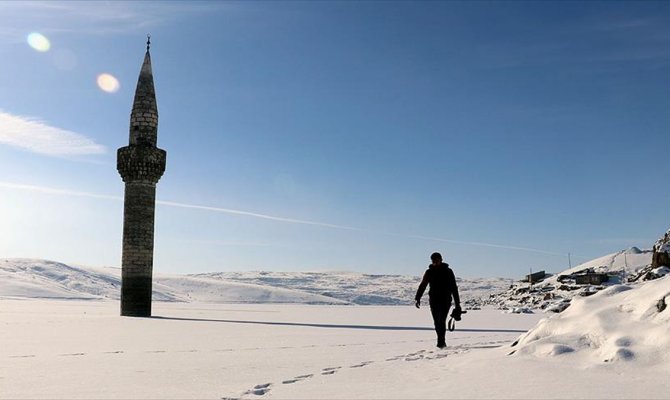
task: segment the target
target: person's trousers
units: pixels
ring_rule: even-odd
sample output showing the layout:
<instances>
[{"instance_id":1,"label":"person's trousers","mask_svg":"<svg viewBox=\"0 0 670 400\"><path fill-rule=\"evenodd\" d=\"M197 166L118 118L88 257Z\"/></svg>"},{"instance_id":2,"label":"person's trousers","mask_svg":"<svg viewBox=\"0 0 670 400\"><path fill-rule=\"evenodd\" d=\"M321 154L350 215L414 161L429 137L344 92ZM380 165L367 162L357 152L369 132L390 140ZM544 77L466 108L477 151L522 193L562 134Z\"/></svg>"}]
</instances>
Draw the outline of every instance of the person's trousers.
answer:
<instances>
[{"instance_id":1,"label":"person's trousers","mask_svg":"<svg viewBox=\"0 0 670 400\"><path fill-rule=\"evenodd\" d=\"M446 337L445 339L447 329L446 322L451 304L449 303L438 303L436 304L431 304L430 306L436 332L437 336L438 344L446 344Z\"/></svg>"}]
</instances>

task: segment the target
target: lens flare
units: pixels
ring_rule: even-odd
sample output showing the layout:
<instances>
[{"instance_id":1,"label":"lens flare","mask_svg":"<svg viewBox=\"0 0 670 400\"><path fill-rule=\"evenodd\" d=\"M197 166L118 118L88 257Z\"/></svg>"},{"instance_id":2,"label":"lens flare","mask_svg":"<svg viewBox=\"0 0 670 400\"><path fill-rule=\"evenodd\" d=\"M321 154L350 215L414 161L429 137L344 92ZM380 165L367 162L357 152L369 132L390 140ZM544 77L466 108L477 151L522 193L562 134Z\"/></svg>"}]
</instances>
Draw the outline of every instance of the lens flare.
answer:
<instances>
[{"instance_id":1,"label":"lens flare","mask_svg":"<svg viewBox=\"0 0 670 400\"><path fill-rule=\"evenodd\" d=\"M97 76L97 83L100 89L108 93L114 93L118 91L120 87L120 83L115 77L107 73L103 73Z\"/></svg>"},{"instance_id":2,"label":"lens flare","mask_svg":"<svg viewBox=\"0 0 670 400\"><path fill-rule=\"evenodd\" d=\"M50 50L51 44L48 38L41 34L37 32L31 32L27 37L27 41L30 46L34 49L40 52L46 52Z\"/></svg>"}]
</instances>

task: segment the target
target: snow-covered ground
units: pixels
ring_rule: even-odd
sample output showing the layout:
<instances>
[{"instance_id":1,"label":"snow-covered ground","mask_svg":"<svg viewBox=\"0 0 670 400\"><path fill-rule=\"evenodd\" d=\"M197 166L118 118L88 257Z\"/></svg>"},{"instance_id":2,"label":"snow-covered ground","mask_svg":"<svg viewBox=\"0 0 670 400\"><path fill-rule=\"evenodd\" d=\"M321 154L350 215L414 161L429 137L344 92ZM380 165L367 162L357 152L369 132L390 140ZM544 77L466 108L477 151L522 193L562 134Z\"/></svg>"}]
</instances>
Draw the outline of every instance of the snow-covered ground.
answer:
<instances>
[{"instance_id":1,"label":"snow-covered ground","mask_svg":"<svg viewBox=\"0 0 670 400\"><path fill-rule=\"evenodd\" d=\"M537 323L541 314L504 314L497 310L470 311L448 337L448 349L436 350L428 310L394 306L328 306L322 305L155 303L154 318L119 318L117 301L0 300L0 398L22 399L31 398L145 399L150 398L248 399L269 398L347 399L364 398L668 398L668 321L657 317L635 328L644 313L619 311L617 307L595 309L613 314L597 321L608 321L617 331L610 336L601 332L601 327L587 314L582 318L544 322L540 339L531 341L528 335L514 349L509 345ZM602 350L627 345L619 339L628 338L632 356L615 357L606 362L578 339L592 331L606 343ZM654 303L659 292L641 293L639 298L627 297L621 304ZM650 325L655 328L646 343L639 329ZM560 344L574 348L572 352L546 351ZM657 343L655 358L648 358L655 339ZM564 331L579 333L565 336Z\"/></svg>"},{"instance_id":2,"label":"snow-covered ground","mask_svg":"<svg viewBox=\"0 0 670 400\"><path fill-rule=\"evenodd\" d=\"M119 317L118 277L105 268L79 268L38 260L1 260L0 271L0 399L90 398L95 399L200 398L213 399L250 399L273 398L306 399L513 398L535 399L670 398L670 347L670 276L650 281L612 285L588 297L575 296L563 313L508 314L493 308L469 311L447 337L448 348L437 350L429 309L409 306L347 305L347 301L287 285L276 287L209 276L158 276L155 286L160 300L154 302L152 319ZM325 298L330 304L309 304ZM353 282L355 288L373 287Z\"/></svg>"}]
</instances>

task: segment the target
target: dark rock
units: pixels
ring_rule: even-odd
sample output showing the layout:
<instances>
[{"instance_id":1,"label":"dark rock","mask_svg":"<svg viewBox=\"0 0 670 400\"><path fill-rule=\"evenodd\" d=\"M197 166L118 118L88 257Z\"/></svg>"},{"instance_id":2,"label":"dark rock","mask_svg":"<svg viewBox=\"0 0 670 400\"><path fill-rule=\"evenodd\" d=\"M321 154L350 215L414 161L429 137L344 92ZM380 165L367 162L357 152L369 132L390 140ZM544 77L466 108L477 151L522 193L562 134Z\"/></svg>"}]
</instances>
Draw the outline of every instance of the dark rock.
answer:
<instances>
[{"instance_id":1,"label":"dark rock","mask_svg":"<svg viewBox=\"0 0 670 400\"><path fill-rule=\"evenodd\" d=\"M670 248L670 230L654 244L653 248L652 263L652 267L657 268L663 266L670 266L670 256L668 253L668 248Z\"/></svg>"},{"instance_id":2,"label":"dark rock","mask_svg":"<svg viewBox=\"0 0 670 400\"><path fill-rule=\"evenodd\" d=\"M652 256L652 265L655 269L656 268L663 266L670 266L670 255L666 252L658 252L655 250Z\"/></svg>"}]
</instances>

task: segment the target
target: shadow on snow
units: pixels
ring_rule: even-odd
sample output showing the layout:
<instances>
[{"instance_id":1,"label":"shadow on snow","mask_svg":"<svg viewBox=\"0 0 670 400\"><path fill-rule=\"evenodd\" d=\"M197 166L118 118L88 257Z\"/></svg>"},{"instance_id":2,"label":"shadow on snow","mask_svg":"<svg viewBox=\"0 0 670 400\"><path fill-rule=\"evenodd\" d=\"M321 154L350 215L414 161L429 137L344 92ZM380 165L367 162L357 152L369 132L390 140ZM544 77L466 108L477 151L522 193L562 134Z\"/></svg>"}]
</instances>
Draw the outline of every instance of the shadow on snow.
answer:
<instances>
[{"instance_id":1,"label":"shadow on snow","mask_svg":"<svg viewBox=\"0 0 670 400\"><path fill-rule=\"evenodd\" d=\"M261 325L284 326L310 327L319 328L352 329L380 330L403 331L433 331L434 327L398 326L360 325L336 324L307 323L287 322L258 321L240 320L214 319L188 318L160 316L152 316L152 319L180 321L205 322L211 322L237 324L252 324ZM528 330L500 329L456 329L456 332L508 333L524 333Z\"/></svg>"}]
</instances>

